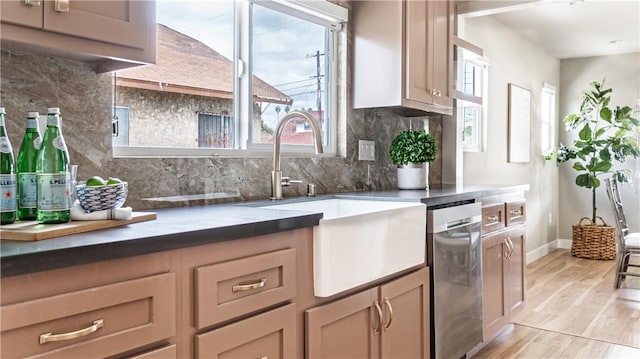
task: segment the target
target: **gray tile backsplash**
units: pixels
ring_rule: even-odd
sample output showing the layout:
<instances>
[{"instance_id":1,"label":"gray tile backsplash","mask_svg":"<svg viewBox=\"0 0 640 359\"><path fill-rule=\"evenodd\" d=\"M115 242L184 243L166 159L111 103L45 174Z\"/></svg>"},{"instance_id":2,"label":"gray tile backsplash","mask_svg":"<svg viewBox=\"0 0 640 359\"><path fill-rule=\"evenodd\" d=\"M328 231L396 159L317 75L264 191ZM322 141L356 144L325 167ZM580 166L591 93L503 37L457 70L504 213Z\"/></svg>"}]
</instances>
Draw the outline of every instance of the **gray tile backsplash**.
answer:
<instances>
[{"instance_id":1,"label":"gray tile backsplash","mask_svg":"<svg viewBox=\"0 0 640 359\"><path fill-rule=\"evenodd\" d=\"M129 196L126 204L137 209L268 198L270 193L271 156L244 158L113 158L111 144L112 74L95 74L90 66L80 61L20 51L1 49L0 77L0 104L7 109L7 126L14 149L19 149L24 130L27 110L45 112L47 107L61 107L62 127L72 163L79 165L78 179L82 180L94 175L118 177L129 182ZM282 171L287 176L316 184L318 194L370 190L386 190L396 187L396 172L388 154L388 147L392 139L399 131L419 126L424 118L404 118L387 109L352 110L348 105L346 129L346 156L329 158L282 158ZM376 144L376 162L358 161L357 148L359 139L375 140ZM430 132L438 139L442 138L442 116L435 115L428 118ZM430 167L430 183L433 187L441 182L442 166L439 158ZM285 197L303 196L306 192L306 184L295 184L283 191ZM184 199L171 202L144 199L184 195Z\"/></svg>"}]
</instances>

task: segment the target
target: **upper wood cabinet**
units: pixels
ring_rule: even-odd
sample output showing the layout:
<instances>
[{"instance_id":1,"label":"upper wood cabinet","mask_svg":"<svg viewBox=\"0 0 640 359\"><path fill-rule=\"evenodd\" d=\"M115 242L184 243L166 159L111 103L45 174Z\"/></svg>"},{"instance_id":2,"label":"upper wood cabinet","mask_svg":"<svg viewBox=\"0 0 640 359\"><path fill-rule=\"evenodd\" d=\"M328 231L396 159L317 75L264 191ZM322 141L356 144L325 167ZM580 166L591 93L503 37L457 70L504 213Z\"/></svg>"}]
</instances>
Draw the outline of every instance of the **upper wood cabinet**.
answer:
<instances>
[{"instance_id":1,"label":"upper wood cabinet","mask_svg":"<svg viewBox=\"0 0 640 359\"><path fill-rule=\"evenodd\" d=\"M130 0L114 1L32 0L10 0L0 2L1 39L11 45L26 49L65 54L85 60L96 61L96 70L101 72L147 63L155 63L155 3L151 1Z\"/></svg>"},{"instance_id":2,"label":"upper wood cabinet","mask_svg":"<svg viewBox=\"0 0 640 359\"><path fill-rule=\"evenodd\" d=\"M353 108L389 107L418 110L422 112L434 112L451 115L453 106L452 88L453 80L453 5L452 1L420 0L413 1L398 0L394 1L358 1L353 3L354 54Z\"/></svg>"}]
</instances>

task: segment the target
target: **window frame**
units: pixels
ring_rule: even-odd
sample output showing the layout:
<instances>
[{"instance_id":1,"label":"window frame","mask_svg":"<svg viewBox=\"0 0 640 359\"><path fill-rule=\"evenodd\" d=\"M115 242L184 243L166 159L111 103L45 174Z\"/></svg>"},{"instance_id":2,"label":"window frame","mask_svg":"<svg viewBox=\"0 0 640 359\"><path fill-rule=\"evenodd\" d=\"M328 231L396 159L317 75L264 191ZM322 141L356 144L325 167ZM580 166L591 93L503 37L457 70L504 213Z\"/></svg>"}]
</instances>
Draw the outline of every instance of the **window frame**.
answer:
<instances>
[{"instance_id":1,"label":"window frame","mask_svg":"<svg viewBox=\"0 0 640 359\"><path fill-rule=\"evenodd\" d=\"M542 156L546 158L556 147L556 138L555 140L557 123L557 94L556 87L548 83L544 82L541 89L540 105L541 117L540 115L541 130L540 143ZM553 106L545 108L545 103L544 96L550 96L550 101L547 102ZM545 136L547 139L547 148L544 147Z\"/></svg>"},{"instance_id":2,"label":"window frame","mask_svg":"<svg viewBox=\"0 0 640 359\"><path fill-rule=\"evenodd\" d=\"M252 143L250 139L253 108L251 53L252 6L256 4L327 27L325 48L331 52L325 63L325 69L331 74L327 78L326 88L328 105L326 110L327 126L327 143L321 156L328 157L337 155L338 101L340 100L338 95L340 87L339 80L340 63L346 59L338 54L338 48L343 41L338 40L348 18L348 10L327 0L317 1L285 0L236 0L234 4L234 48L233 52L234 70L233 76L234 108L234 149L210 148L191 148L112 146L113 157L137 157L148 158L167 157L171 158L192 157L268 157L272 155L273 145ZM281 151L284 157L292 156L307 157L315 155L314 147L311 143L307 145L282 145ZM345 106L343 101L340 106Z\"/></svg>"},{"instance_id":3,"label":"window frame","mask_svg":"<svg viewBox=\"0 0 640 359\"><path fill-rule=\"evenodd\" d=\"M471 137L476 140L470 144L465 144L463 138L461 138L462 146L464 152L484 152L486 145L486 128L485 124L487 116L489 71L490 63L489 58L483 55L482 49L460 38L456 38L454 42L457 48L456 55L456 88L454 92L458 120L461 126L463 132L465 129L464 107L478 107L476 125L472 127L472 132ZM477 69L481 69L482 73L473 72L473 88L480 91L479 96L476 92L470 93L464 92L465 76L465 66L470 63ZM471 55L465 59L463 53ZM478 85L478 81L482 82Z\"/></svg>"}]
</instances>

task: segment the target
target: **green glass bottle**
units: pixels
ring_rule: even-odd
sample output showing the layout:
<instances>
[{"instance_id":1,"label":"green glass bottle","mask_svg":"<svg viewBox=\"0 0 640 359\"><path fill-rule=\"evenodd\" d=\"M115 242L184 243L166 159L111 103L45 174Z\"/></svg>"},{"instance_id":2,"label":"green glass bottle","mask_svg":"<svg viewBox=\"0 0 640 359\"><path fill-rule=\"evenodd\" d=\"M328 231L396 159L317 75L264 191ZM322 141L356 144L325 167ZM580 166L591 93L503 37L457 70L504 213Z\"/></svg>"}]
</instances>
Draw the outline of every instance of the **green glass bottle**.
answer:
<instances>
[{"instance_id":1,"label":"green glass bottle","mask_svg":"<svg viewBox=\"0 0 640 359\"><path fill-rule=\"evenodd\" d=\"M16 184L15 163L11 144L8 137L5 126L5 116L6 112L4 107L0 107L0 196L0 224L9 224L14 222L16 218Z\"/></svg>"},{"instance_id":2,"label":"green glass bottle","mask_svg":"<svg viewBox=\"0 0 640 359\"><path fill-rule=\"evenodd\" d=\"M37 206L36 201L37 197L36 174L36 163L38 151L41 145L41 140L38 123L39 112L28 112L26 129L20 149L17 158L16 173L17 171L17 215L20 220L35 220L37 217Z\"/></svg>"},{"instance_id":3,"label":"green glass bottle","mask_svg":"<svg viewBox=\"0 0 640 359\"><path fill-rule=\"evenodd\" d=\"M37 223L64 223L70 221L71 195L71 181L68 151L60 127L60 108L49 108L47 112L47 124L40 149L37 154L36 167L37 189Z\"/></svg>"}]
</instances>

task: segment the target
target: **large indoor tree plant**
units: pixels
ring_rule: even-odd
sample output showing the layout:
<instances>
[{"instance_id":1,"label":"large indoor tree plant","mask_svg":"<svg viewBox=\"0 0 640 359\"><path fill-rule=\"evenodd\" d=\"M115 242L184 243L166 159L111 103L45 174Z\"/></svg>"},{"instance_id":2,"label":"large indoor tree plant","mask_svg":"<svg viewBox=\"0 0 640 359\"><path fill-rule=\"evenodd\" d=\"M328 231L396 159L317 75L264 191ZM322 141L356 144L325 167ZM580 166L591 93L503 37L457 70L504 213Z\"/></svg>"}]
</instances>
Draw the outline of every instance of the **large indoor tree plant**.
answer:
<instances>
[{"instance_id":1,"label":"large indoor tree plant","mask_svg":"<svg viewBox=\"0 0 640 359\"><path fill-rule=\"evenodd\" d=\"M399 133L393 140L390 147L389 152L393 163L398 166L398 189L423 189L428 188L428 173L426 164L435 161L438 151L437 142L433 136L424 130L406 130Z\"/></svg>"},{"instance_id":2,"label":"large indoor tree plant","mask_svg":"<svg viewBox=\"0 0 640 359\"><path fill-rule=\"evenodd\" d=\"M594 81L590 83L590 89L583 91L583 98L579 112L567 115L564 119L565 124L568 131L578 131L578 138L573 141L572 147L561 145L556 152L558 162L566 162L574 159L573 169L579 172L574 182L579 186L592 190L592 223L596 222L596 189L602 184L599 176L609 174L621 182L629 182L631 178L631 171L625 168L613 169L613 160L623 163L630 156L636 158L640 157L640 149L636 141L636 134L639 130L639 121L632 117L633 113L632 107L628 106L610 108L610 104L612 89L604 87L604 80L600 82Z\"/></svg>"}]
</instances>

